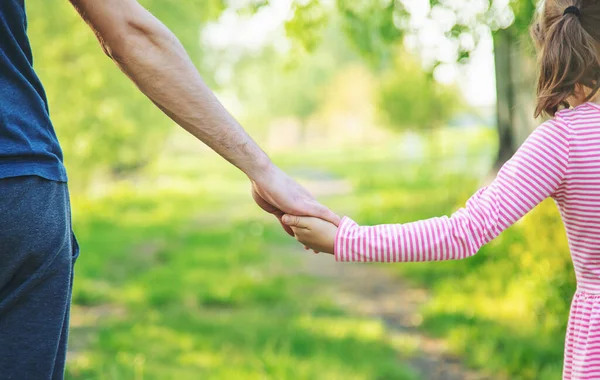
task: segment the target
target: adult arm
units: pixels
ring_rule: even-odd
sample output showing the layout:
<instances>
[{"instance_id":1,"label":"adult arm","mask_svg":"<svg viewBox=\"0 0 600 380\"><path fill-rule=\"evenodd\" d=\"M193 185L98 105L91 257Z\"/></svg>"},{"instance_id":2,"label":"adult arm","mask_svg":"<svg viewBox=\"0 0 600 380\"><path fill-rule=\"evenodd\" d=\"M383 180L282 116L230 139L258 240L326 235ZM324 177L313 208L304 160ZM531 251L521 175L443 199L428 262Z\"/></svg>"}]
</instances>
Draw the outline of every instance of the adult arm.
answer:
<instances>
[{"instance_id":1,"label":"adult arm","mask_svg":"<svg viewBox=\"0 0 600 380\"><path fill-rule=\"evenodd\" d=\"M253 187L253 197L262 208L280 218L283 212L320 217L337 224L339 217L316 201L309 193L275 166L268 157L221 104L202 79L182 45L170 30L135 0L70 0L80 14L93 30L104 51L153 103L174 121L242 171L251 179Z\"/></svg>"}]
</instances>

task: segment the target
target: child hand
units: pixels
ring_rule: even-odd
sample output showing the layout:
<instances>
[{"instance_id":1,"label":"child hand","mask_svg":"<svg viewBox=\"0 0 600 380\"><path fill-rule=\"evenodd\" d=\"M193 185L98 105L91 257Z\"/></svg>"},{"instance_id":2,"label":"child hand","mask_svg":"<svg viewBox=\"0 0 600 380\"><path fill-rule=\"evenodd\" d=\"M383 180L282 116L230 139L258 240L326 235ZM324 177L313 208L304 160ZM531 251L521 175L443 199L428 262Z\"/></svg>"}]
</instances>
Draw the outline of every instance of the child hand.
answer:
<instances>
[{"instance_id":1,"label":"child hand","mask_svg":"<svg viewBox=\"0 0 600 380\"><path fill-rule=\"evenodd\" d=\"M309 248L317 252L334 253L334 243L338 227L331 223L318 218L310 217L303 217L291 215L284 215L282 220L284 224L290 227L294 232L297 240Z\"/></svg>"}]
</instances>

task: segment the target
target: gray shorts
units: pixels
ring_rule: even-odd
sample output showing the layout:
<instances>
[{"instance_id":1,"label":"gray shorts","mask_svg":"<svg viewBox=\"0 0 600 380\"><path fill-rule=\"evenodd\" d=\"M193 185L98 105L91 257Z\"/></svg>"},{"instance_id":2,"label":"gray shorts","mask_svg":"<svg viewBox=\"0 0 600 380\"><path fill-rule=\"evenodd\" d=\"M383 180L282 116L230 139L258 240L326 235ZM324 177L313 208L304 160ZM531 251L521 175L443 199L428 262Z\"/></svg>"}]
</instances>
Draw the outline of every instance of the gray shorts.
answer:
<instances>
[{"instance_id":1,"label":"gray shorts","mask_svg":"<svg viewBox=\"0 0 600 380\"><path fill-rule=\"evenodd\" d=\"M70 205L67 184L47 180L34 176L0 179L0 379L63 379L67 345L70 303L73 278L73 266L79 250L72 231Z\"/></svg>"}]
</instances>

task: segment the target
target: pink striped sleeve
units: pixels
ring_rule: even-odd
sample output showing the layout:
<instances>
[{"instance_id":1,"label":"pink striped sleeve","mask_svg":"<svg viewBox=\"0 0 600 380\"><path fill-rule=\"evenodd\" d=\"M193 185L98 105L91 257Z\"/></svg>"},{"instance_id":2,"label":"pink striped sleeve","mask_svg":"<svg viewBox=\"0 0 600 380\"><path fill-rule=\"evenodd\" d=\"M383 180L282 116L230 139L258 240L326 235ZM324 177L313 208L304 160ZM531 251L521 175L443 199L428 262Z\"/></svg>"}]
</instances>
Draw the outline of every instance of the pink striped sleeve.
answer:
<instances>
[{"instance_id":1,"label":"pink striped sleeve","mask_svg":"<svg viewBox=\"0 0 600 380\"><path fill-rule=\"evenodd\" d=\"M445 216L406 224L367 226L359 226L349 218L344 218L339 227L335 242L335 256L337 261L434 261L452 259L461 259L474 255L478 250L527 213L543 200L557 192L565 180L569 158L569 127L561 120L556 118L543 124L534 131L511 159L502 167L493 183L477 191L467 202L465 207L458 210L449 217Z\"/></svg>"}]
</instances>

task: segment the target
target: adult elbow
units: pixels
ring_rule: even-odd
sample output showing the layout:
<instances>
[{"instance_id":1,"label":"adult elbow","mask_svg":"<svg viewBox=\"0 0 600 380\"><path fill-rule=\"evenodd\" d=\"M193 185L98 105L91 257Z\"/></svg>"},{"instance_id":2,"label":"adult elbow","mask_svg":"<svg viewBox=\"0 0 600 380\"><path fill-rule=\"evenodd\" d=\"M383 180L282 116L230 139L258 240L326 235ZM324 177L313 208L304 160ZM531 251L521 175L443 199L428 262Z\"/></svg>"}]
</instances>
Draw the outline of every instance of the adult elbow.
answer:
<instances>
[{"instance_id":1,"label":"adult elbow","mask_svg":"<svg viewBox=\"0 0 600 380\"><path fill-rule=\"evenodd\" d=\"M111 35L110 41L105 40L101 40L101 44L104 52L107 56L117 63L122 64L126 63L131 55L141 51L149 52L152 49L159 47L166 38L168 38L169 34L165 27L155 19L141 18L125 18Z\"/></svg>"}]
</instances>

